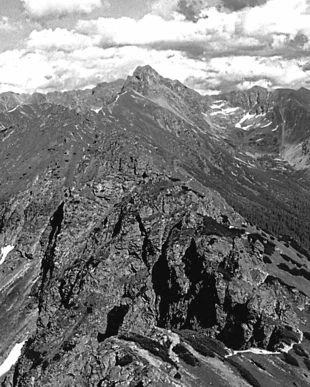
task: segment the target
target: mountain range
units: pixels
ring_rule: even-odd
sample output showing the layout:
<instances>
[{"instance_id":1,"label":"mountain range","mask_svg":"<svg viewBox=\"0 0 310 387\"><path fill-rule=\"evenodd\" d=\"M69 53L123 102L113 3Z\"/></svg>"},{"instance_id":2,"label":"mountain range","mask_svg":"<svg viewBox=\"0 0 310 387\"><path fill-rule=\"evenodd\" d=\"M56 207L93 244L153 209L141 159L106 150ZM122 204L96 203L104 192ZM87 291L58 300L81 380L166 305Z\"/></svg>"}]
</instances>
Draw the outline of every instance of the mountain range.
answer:
<instances>
[{"instance_id":1,"label":"mountain range","mask_svg":"<svg viewBox=\"0 0 310 387\"><path fill-rule=\"evenodd\" d=\"M304 88L298 90L280 89L272 91L256 86L248 90L204 97L177 81L164 78L149 66L139 67L125 80L99 84L93 89L32 95L7 92L0 94L0 307L0 358L3 362L20 347L22 352L10 370L0 367L2 387L51 386L143 387L150 386L252 386L256 387L309 386L310 382L310 208L310 91Z\"/></svg>"}]
</instances>

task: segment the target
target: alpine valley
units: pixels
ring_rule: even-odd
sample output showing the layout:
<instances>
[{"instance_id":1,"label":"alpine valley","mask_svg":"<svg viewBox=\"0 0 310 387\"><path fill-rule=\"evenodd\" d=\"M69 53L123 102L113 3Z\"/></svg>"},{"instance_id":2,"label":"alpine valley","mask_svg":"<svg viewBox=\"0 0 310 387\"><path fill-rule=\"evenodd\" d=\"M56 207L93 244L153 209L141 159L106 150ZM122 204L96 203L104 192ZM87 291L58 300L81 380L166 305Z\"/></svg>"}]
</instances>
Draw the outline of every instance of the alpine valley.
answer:
<instances>
[{"instance_id":1,"label":"alpine valley","mask_svg":"<svg viewBox=\"0 0 310 387\"><path fill-rule=\"evenodd\" d=\"M213 96L204 96L176 81L163 78L149 66L139 67L125 80L98 84L94 89L31 95L7 92L0 95L0 362L0 386L5 387L85 387L215 386L220 387L301 387L310 385L310 91L303 88L298 90L278 89L271 92L261 87Z\"/></svg>"}]
</instances>

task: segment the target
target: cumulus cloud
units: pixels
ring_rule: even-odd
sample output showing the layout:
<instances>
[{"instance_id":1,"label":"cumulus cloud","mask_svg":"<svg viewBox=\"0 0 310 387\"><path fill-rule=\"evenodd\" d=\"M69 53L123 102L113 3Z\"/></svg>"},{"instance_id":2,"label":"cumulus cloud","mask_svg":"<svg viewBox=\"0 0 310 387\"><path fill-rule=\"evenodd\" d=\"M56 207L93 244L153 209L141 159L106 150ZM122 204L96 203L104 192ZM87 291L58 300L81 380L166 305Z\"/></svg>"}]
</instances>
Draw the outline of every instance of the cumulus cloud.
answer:
<instances>
[{"instance_id":1,"label":"cumulus cloud","mask_svg":"<svg viewBox=\"0 0 310 387\"><path fill-rule=\"evenodd\" d=\"M125 47L116 47L105 49L97 47L82 48L71 52L57 51L44 52L40 50L33 51L25 50L12 50L0 54L0 92L7 90L18 92L25 92L60 90L65 90L95 86L99 82L113 80L126 77L139 65L151 63L154 68L165 76L182 80L186 79L195 68L198 72L203 65L198 62L186 59L182 62L183 56L179 52L150 50L137 47L127 46Z\"/></svg>"},{"instance_id":2,"label":"cumulus cloud","mask_svg":"<svg viewBox=\"0 0 310 387\"><path fill-rule=\"evenodd\" d=\"M153 4L152 8L152 12L168 19L172 18L177 13L181 14L188 20L196 22L202 14L207 11L211 8L215 7L219 10L225 10L225 12L236 12L242 10L246 8L251 8L259 6L266 4L268 0L173 0L168 2L165 0L156 0Z\"/></svg>"},{"instance_id":3,"label":"cumulus cloud","mask_svg":"<svg viewBox=\"0 0 310 387\"><path fill-rule=\"evenodd\" d=\"M294 59L284 59L278 56L268 57L268 58L248 56L241 56L237 57L233 56L231 57L213 58L206 64L206 70L211 76L208 80L209 85L213 89L221 90L234 89L238 88L243 89L251 87L255 85L259 85L270 88L285 87L298 87L307 82L308 76L301 67L298 60Z\"/></svg>"},{"instance_id":4,"label":"cumulus cloud","mask_svg":"<svg viewBox=\"0 0 310 387\"><path fill-rule=\"evenodd\" d=\"M256 35L287 34L293 36L300 32L303 32L308 35L309 33L309 26L310 18L309 5L307 0L292 0L288 1L274 0L270 0L263 6L250 9L245 12L243 16L243 32L247 34Z\"/></svg>"},{"instance_id":5,"label":"cumulus cloud","mask_svg":"<svg viewBox=\"0 0 310 387\"><path fill-rule=\"evenodd\" d=\"M150 63L157 71L165 77L176 79L203 93L228 90L249 88L256 84L269 88L282 87L298 87L307 85L308 77L307 68L303 67L297 59L284 59L278 56L265 58L253 56L230 56L199 60L190 58L181 51L171 50L161 51L144 47L130 46L103 48L96 46L76 45L73 51L54 50L50 46L33 49L6 51L0 55L0 91L10 90L18 92L25 92L61 90L89 87L103 81L110 81L128 76L138 65Z\"/></svg>"},{"instance_id":6,"label":"cumulus cloud","mask_svg":"<svg viewBox=\"0 0 310 387\"><path fill-rule=\"evenodd\" d=\"M288 1L278 0L175 0L168 3L164 0L157 0L153 5L152 12L157 15L161 16L167 20L186 20L192 22L201 22L201 19L207 19L206 28L210 30L212 25L217 27L220 30L229 29L231 33L263 39L270 42L274 36L275 40L278 35L285 35L292 39L297 35L302 34L310 39L310 9L308 0L292 0Z\"/></svg>"},{"instance_id":7,"label":"cumulus cloud","mask_svg":"<svg viewBox=\"0 0 310 387\"><path fill-rule=\"evenodd\" d=\"M37 0L21 0L23 6L26 11L31 17L38 18L42 18L52 16L62 16L67 15L73 13L82 13L86 14L90 13L96 9L101 7L102 5L106 7L109 6L109 2L105 0L101 4L101 0Z\"/></svg>"},{"instance_id":8,"label":"cumulus cloud","mask_svg":"<svg viewBox=\"0 0 310 387\"><path fill-rule=\"evenodd\" d=\"M39 31L35 30L30 33L27 45L29 49L38 49L43 50L48 52L60 50L70 52L91 46L95 44L95 39L87 36L76 33L76 32L61 28L57 28L54 30L50 29L46 29Z\"/></svg>"},{"instance_id":9,"label":"cumulus cloud","mask_svg":"<svg viewBox=\"0 0 310 387\"><path fill-rule=\"evenodd\" d=\"M90 86L102 81L109 81L119 77L126 77L137 65L150 64L165 77L176 78L194 88L205 93L237 88L242 89L256 84L267 87L299 87L308 83L309 67L310 57L310 16L308 0L291 0L287 2L280 0L173 0L169 2L162 0L158 0L154 2L150 13L138 20L129 17L117 18L99 17L95 19L88 17L71 25L71 29L61 28L36 30L31 32L24 46L24 51L9 51L0 55L0 83L2 88L26 91L58 89L62 90ZM61 12L67 12L70 4L83 4L82 0L68 0ZM37 15L49 15L51 11L38 12ZM98 4L96 0L88 1L88 6ZM35 0L23 0L29 4ZM47 1L41 0L42 8ZM86 8L79 11L87 12Z\"/></svg>"},{"instance_id":10,"label":"cumulus cloud","mask_svg":"<svg viewBox=\"0 0 310 387\"><path fill-rule=\"evenodd\" d=\"M306 0L293 0L287 4L281 3L282 0L270 0L266 4L253 6L244 8L237 12L225 12L215 6L209 7L205 16L193 21L177 14L176 11L182 2L178 1L169 3L161 1L156 2L153 6L153 11L160 8L162 16L155 12L149 14L137 21L131 18L101 18L94 20L83 20L78 22L76 29L80 34L101 36L102 46L143 45L154 45L158 48L191 47L191 53L193 46L199 54L205 52L210 55L226 55L233 49L237 55L244 55L244 50L252 51L254 56L259 53L255 50L260 50L262 55L270 55L270 50L277 50L276 55L282 50L282 54L290 56L292 50L308 49L307 45L310 40L310 17ZM169 20L168 15L174 15Z\"/></svg>"},{"instance_id":11,"label":"cumulus cloud","mask_svg":"<svg viewBox=\"0 0 310 387\"><path fill-rule=\"evenodd\" d=\"M169 20L157 15L149 14L137 21L131 18L124 17L119 19L109 18L99 18L95 20L81 20L76 24L75 29L80 33L89 36L93 35L100 36L102 45L107 46L116 45L114 46L133 45L144 46L158 44L158 48L164 47L183 44L188 43L192 45L199 44L205 49L209 49L211 44L221 43L224 41L232 43L232 37L235 33L239 18L239 15L222 13L213 8L210 11L210 18L206 19L203 18L194 23L184 19L173 19ZM254 38L250 36L247 40L254 42ZM246 41L246 37L240 37L240 40Z\"/></svg>"},{"instance_id":12,"label":"cumulus cloud","mask_svg":"<svg viewBox=\"0 0 310 387\"><path fill-rule=\"evenodd\" d=\"M177 42L203 39L203 35L205 31L190 23L179 20L172 20L168 21L159 16L150 14L137 21L134 19L125 17L117 19L111 18L100 18L96 20L89 20L79 21L76 26L77 31L86 35L97 35L101 36L102 45L114 45L118 46L127 45L146 45L158 42L164 42L168 41Z\"/></svg>"}]
</instances>

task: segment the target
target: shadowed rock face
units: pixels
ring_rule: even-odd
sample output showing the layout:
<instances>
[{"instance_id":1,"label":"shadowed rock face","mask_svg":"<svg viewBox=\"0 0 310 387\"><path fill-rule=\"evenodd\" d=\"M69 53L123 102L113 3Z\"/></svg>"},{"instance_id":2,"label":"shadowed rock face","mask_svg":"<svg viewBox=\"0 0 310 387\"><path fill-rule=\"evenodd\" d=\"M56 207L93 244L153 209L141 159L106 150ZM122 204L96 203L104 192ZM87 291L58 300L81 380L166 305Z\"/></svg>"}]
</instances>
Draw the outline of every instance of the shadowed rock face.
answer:
<instances>
[{"instance_id":1,"label":"shadowed rock face","mask_svg":"<svg viewBox=\"0 0 310 387\"><path fill-rule=\"evenodd\" d=\"M237 109L222 133L214 106L218 101L201 96L178 82L165 79L148 66L137 70L126 81L99 85L91 91L22 97L25 102L14 106L12 94L1 97L6 104L0 118L1 175L0 244L8 253L0 267L1 290L0 355L4 359L16 342L26 341L19 361L1 381L1 386L204 386L211 383L218 386L307 386L309 342L309 281L310 275L308 229L309 180L306 171L297 173L290 165L269 154L254 158L239 132L229 122L240 121ZM261 107L269 111L273 97L263 88L254 88L246 93L224 97L230 108L239 106L246 115ZM273 117L286 102L274 106ZM232 350L248 352L230 357ZM100 102L100 110L95 108L93 98ZM286 110L287 122L294 113ZM288 354L282 352L296 345ZM255 348L265 353L255 354Z\"/></svg>"}]
</instances>

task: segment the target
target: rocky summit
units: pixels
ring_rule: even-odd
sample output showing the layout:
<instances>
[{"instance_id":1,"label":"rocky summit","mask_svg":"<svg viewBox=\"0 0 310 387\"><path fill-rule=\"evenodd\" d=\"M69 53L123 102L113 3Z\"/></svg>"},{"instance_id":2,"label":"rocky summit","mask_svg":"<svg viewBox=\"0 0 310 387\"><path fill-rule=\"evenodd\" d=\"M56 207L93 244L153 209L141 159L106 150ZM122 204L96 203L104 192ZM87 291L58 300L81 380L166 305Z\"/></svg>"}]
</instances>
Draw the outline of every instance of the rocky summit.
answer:
<instances>
[{"instance_id":1,"label":"rocky summit","mask_svg":"<svg viewBox=\"0 0 310 387\"><path fill-rule=\"evenodd\" d=\"M310 386L310 170L310 91L306 89L269 91L260 87L214 96L203 96L177 81L163 78L149 66L139 67L125 80L99 84L95 89L33 95L6 93L0 94L0 307L0 383L2 387L58 386L131 387L179 386L256 387Z\"/></svg>"}]
</instances>

